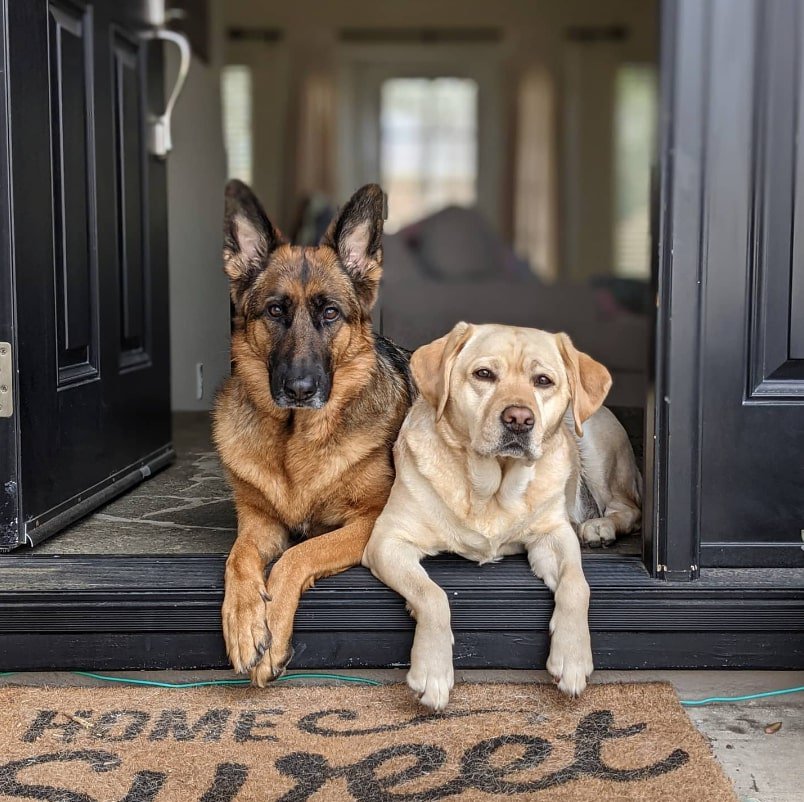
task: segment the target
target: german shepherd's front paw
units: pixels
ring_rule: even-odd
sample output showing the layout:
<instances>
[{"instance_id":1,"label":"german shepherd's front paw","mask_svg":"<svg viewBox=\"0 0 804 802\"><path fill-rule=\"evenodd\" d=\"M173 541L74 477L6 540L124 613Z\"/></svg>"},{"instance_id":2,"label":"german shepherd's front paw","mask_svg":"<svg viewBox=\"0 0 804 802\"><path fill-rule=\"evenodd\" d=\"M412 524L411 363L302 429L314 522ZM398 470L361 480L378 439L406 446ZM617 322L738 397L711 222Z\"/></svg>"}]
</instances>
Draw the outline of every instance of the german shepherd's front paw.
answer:
<instances>
[{"instance_id":1,"label":"german shepherd's front paw","mask_svg":"<svg viewBox=\"0 0 804 802\"><path fill-rule=\"evenodd\" d=\"M286 626L286 616L282 614L281 608L266 595L266 600L264 606L264 620L269 636L268 643L257 663L251 667L250 674L252 684L258 687L264 687L269 683L282 675L293 656L293 649L291 644L292 628L292 618L290 626Z\"/></svg>"},{"instance_id":2,"label":"german shepherd's front paw","mask_svg":"<svg viewBox=\"0 0 804 802\"><path fill-rule=\"evenodd\" d=\"M255 587L239 584L232 587L227 587L222 608L222 627L228 655L234 670L239 673L247 673L257 665L271 646L272 636L268 623L266 612L268 601L265 592L259 585Z\"/></svg>"}]
</instances>

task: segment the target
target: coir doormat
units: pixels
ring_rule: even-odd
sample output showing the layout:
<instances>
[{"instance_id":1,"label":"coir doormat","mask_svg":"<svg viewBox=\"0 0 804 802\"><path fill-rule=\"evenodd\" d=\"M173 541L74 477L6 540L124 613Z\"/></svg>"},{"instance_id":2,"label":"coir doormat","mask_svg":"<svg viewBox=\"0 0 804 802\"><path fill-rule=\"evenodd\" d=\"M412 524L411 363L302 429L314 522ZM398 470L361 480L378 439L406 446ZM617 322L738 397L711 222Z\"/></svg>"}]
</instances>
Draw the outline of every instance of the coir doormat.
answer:
<instances>
[{"instance_id":1,"label":"coir doormat","mask_svg":"<svg viewBox=\"0 0 804 802\"><path fill-rule=\"evenodd\" d=\"M696 802L736 800L730 785L669 686L665 684L592 685L579 701L566 699L551 687L539 685L465 684L456 687L447 712L432 716L419 707L406 686L360 687L327 686L172 690L115 686L111 688L47 688L5 687L0 693L0 800L46 800L64 802L336 802L349 799L364 802L513 799L587 802L630 800Z\"/></svg>"}]
</instances>

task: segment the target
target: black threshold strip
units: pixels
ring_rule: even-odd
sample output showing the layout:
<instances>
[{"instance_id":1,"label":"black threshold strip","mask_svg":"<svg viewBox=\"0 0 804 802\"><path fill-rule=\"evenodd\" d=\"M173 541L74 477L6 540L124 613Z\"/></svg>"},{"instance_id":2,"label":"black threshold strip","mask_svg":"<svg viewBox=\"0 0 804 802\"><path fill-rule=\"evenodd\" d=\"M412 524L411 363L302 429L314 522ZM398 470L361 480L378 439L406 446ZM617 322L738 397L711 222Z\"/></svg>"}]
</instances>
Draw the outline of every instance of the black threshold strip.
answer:
<instances>
[{"instance_id":1,"label":"black threshold strip","mask_svg":"<svg viewBox=\"0 0 804 802\"><path fill-rule=\"evenodd\" d=\"M69 556L16 554L0 558L0 627L4 668L191 668L227 666L219 627L224 555ZM592 593L589 617L598 668L743 667L768 668L804 668L804 579L797 569L708 569L697 582L671 583L650 578L639 558L594 553L584 556L584 568ZM429 574L446 590L452 610L456 666L466 668L531 668L543 666L547 651L547 629L553 609L552 594L531 573L525 557L512 557L483 567L457 557L441 556L424 561ZM404 665L408 658L413 625L401 598L359 567L321 581L303 596L296 618L295 658L291 668L380 667Z\"/></svg>"}]
</instances>

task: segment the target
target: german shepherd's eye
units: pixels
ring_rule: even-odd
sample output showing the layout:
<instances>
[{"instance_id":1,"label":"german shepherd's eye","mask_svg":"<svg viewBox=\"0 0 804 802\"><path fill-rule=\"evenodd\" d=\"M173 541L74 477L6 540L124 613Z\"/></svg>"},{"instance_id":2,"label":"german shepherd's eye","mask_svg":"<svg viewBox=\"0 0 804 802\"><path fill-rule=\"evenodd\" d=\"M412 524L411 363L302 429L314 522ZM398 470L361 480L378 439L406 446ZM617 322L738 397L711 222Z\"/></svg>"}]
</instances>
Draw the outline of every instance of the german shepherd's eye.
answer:
<instances>
[{"instance_id":1,"label":"german shepherd's eye","mask_svg":"<svg viewBox=\"0 0 804 802\"><path fill-rule=\"evenodd\" d=\"M284 309L278 304L271 304L267 309L267 313L274 318L281 318L284 314Z\"/></svg>"},{"instance_id":2,"label":"german shepherd's eye","mask_svg":"<svg viewBox=\"0 0 804 802\"><path fill-rule=\"evenodd\" d=\"M485 368L481 368L474 371L473 374L474 377L482 381L494 381L496 377L494 373L490 370Z\"/></svg>"},{"instance_id":3,"label":"german shepherd's eye","mask_svg":"<svg viewBox=\"0 0 804 802\"><path fill-rule=\"evenodd\" d=\"M549 377L543 374L536 376L533 381L535 385L545 387L550 386L554 383Z\"/></svg>"},{"instance_id":4,"label":"german shepherd's eye","mask_svg":"<svg viewBox=\"0 0 804 802\"><path fill-rule=\"evenodd\" d=\"M323 311L322 316L324 320L328 322L332 322L336 320L340 315L339 311L336 307L332 306L327 306Z\"/></svg>"}]
</instances>

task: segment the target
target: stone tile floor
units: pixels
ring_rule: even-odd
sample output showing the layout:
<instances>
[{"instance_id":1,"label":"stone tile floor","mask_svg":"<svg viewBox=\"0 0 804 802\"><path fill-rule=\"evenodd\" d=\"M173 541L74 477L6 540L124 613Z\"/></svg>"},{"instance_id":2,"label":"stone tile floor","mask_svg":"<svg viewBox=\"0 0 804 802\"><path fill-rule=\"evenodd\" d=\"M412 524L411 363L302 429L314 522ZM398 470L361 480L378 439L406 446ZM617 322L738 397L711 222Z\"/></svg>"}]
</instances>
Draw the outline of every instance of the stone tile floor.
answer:
<instances>
[{"instance_id":1,"label":"stone tile floor","mask_svg":"<svg viewBox=\"0 0 804 802\"><path fill-rule=\"evenodd\" d=\"M174 416L174 445L177 455L176 463L33 549L34 554L222 554L228 552L236 534L236 516L229 489L210 437L210 421L208 413L180 413ZM618 409L618 414L629 432L639 460L642 452L642 410ZM641 549L640 536L636 534L618 541L617 545L605 550L612 554L639 554Z\"/></svg>"}]
</instances>

